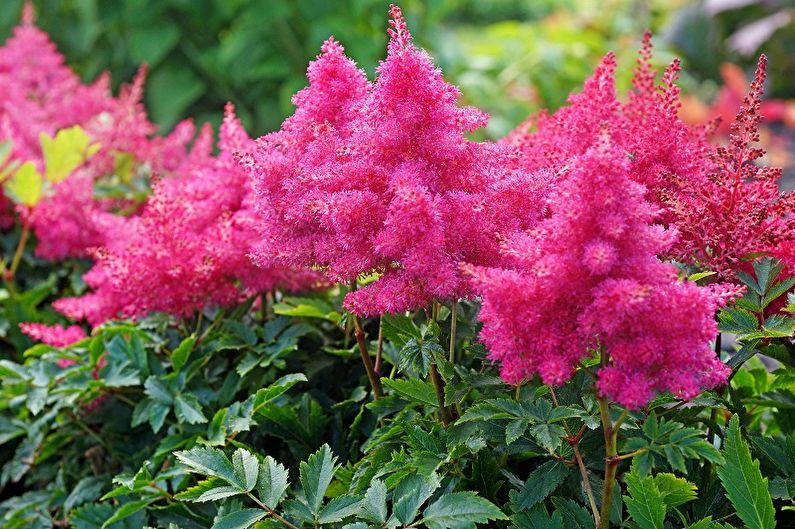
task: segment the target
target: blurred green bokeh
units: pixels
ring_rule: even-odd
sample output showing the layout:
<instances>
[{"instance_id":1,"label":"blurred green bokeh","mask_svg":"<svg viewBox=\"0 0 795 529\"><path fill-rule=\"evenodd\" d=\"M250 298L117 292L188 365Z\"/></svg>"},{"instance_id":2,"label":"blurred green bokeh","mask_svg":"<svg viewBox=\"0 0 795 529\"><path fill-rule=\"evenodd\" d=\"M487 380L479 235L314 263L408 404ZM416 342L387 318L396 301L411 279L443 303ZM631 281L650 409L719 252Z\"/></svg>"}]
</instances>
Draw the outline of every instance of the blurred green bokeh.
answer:
<instances>
[{"instance_id":1,"label":"blurred green bokeh","mask_svg":"<svg viewBox=\"0 0 795 529\"><path fill-rule=\"evenodd\" d=\"M153 120L166 132L180 119L191 115L197 121L218 124L225 101L234 101L246 127L255 135L274 130L291 111L290 96L305 84L305 68L331 33L346 46L347 52L371 75L385 52L388 0L35 0L37 24L50 34L71 65L87 82L109 69L115 86L130 80L141 63L150 65L145 99ZM671 25L689 26L676 17L687 2L658 0L403 0L401 4L418 43L430 51L448 79L462 87L466 101L490 112L493 117L486 134L497 138L540 108L555 108L562 104L570 91L577 88L607 50L618 52L622 83L626 86L643 30L647 28L676 37L695 66L704 63L695 78L717 77L717 68L697 51L719 31L702 20L703 34L692 34ZM0 1L0 39L4 40L18 20L23 0ZM656 61L663 65L672 58L668 45L660 41Z\"/></svg>"}]
</instances>

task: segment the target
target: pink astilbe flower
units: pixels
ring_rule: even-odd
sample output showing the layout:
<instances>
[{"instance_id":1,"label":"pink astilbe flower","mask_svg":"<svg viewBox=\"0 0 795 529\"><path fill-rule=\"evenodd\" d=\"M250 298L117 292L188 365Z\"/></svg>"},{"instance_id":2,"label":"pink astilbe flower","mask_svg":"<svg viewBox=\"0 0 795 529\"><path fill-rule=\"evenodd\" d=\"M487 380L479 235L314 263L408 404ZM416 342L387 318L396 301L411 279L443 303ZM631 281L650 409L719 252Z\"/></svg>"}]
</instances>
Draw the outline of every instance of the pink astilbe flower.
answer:
<instances>
[{"instance_id":1,"label":"pink astilbe flower","mask_svg":"<svg viewBox=\"0 0 795 529\"><path fill-rule=\"evenodd\" d=\"M468 267L483 298L481 339L489 347L491 359L500 363L503 379L513 384L539 373L546 384L560 384L569 379L578 363L600 347L611 360L599 373L599 393L633 409L642 406L658 392L669 391L682 398L691 398L702 390L724 382L728 371L708 345L717 332L714 316L719 300L709 289L678 279L676 267L657 258L674 242L675 233L653 223L660 209L644 198L647 190L632 178L632 164L625 150L605 137L583 153L568 160L569 172L548 199L550 215L530 231L516 234L504 243L505 266L498 268Z\"/></svg>"},{"instance_id":2,"label":"pink astilbe flower","mask_svg":"<svg viewBox=\"0 0 795 529\"><path fill-rule=\"evenodd\" d=\"M248 248L259 234L252 213L246 174L234 156L251 149L253 145L234 116L230 105L221 130L220 155L195 168L188 174L158 181L141 214L127 218L117 217L106 223L105 246L95 252L97 263L84 277L93 291L83 297L62 299L53 304L58 310L75 319L86 319L95 326L115 317L142 317L156 310L184 317L209 305L229 305L241 300L242 293L279 287L293 289L309 288L317 278L312 273L295 272L282 268L257 269L247 258Z\"/></svg>"},{"instance_id":3,"label":"pink astilbe flower","mask_svg":"<svg viewBox=\"0 0 795 529\"><path fill-rule=\"evenodd\" d=\"M64 59L46 34L34 25L31 5L27 4L22 24L14 29L14 35L0 49L0 93L4 94L0 106L0 141L12 141L12 158L20 162L33 161L41 172L45 168L39 137L44 134L54 137L60 129L79 125L101 149L64 181L49 188L39 204L31 210L23 209L20 214L27 217L39 242L36 252L39 257L52 260L87 256L89 249L103 242L101 228L92 224L98 213L128 206L112 200L94 198L94 181L113 173L118 155L132 156L134 165L146 164L154 171L161 173L181 169L196 156L197 148L190 153L186 147L193 137L194 127L186 122L166 138L153 138L156 128L148 119L142 101L146 68L141 68L131 85L122 87L119 97L112 97L108 75L103 75L92 85L83 85L75 73L64 64Z\"/></svg>"},{"instance_id":4,"label":"pink astilbe flower","mask_svg":"<svg viewBox=\"0 0 795 529\"><path fill-rule=\"evenodd\" d=\"M607 55L579 94L570 97L569 105L552 114L533 118L508 136L504 142L518 147L522 154L519 162L529 171L546 168L563 178L575 157L582 154L605 135L628 156L631 179L647 187L647 199L660 207L659 222L676 227L680 235L666 255L671 258L717 271L721 280L734 281L742 260L752 253L767 251L784 240L791 240L795 231L795 195L789 193L783 196L776 185L781 171L758 166L754 163L764 152L752 146L758 139L759 109L766 59L761 57L755 81L734 125L730 145L716 148L709 141L709 129L688 125L679 118L680 91L677 85L679 63L675 60L665 72L659 87L651 64L651 40L647 32L633 80L634 89L624 102L615 97L615 60L612 54Z\"/></svg>"},{"instance_id":5,"label":"pink astilbe flower","mask_svg":"<svg viewBox=\"0 0 795 529\"><path fill-rule=\"evenodd\" d=\"M458 107L459 90L446 82L427 54L413 45L400 9L393 5L388 55L378 68L378 78L372 85L332 38L324 44L321 55L308 67L309 86L295 97L296 112L278 132L261 138L249 162L257 187L265 239L254 254L257 263L321 267L333 282L348 282L365 273L378 271L380 278L346 297L345 307L359 315L401 311L426 305L434 299L448 300L471 294L469 286L460 273L458 263L463 260L486 264L497 256L498 234L524 228L537 216L534 202L540 187L523 172L517 171L510 147L468 141L465 134L485 125L488 116L475 109Z\"/></svg>"},{"instance_id":6,"label":"pink astilbe flower","mask_svg":"<svg viewBox=\"0 0 795 529\"><path fill-rule=\"evenodd\" d=\"M758 126L762 118L759 113L767 60L762 54L757 67L755 78L731 129L729 145L717 147L708 165L702 171L704 178L698 179L697 186L688 181L678 192L671 195L667 205L677 218L682 242L673 248L672 257L684 260L692 260L718 272L726 279L736 279L736 273L753 254L771 251L775 254L795 240L795 194L789 192L781 193L778 184L782 170L755 163L765 154L762 149L754 146L759 140Z\"/></svg>"},{"instance_id":7,"label":"pink astilbe flower","mask_svg":"<svg viewBox=\"0 0 795 529\"><path fill-rule=\"evenodd\" d=\"M39 323L20 323L19 326L22 332L34 340L55 347L64 347L69 346L81 340L87 336L83 328L77 325L73 325L66 327L59 324L50 325Z\"/></svg>"}]
</instances>

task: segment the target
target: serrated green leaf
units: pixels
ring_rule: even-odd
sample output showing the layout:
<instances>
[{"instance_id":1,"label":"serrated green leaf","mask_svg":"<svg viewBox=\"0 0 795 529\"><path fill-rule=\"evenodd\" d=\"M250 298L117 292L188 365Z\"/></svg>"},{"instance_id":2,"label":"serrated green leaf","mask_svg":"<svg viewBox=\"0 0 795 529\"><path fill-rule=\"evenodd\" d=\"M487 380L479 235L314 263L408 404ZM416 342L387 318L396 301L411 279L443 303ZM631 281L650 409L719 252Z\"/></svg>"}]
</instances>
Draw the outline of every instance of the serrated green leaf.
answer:
<instances>
[{"instance_id":1,"label":"serrated green leaf","mask_svg":"<svg viewBox=\"0 0 795 529\"><path fill-rule=\"evenodd\" d=\"M223 452L217 449L202 447L195 447L190 450L175 452L175 457L192 472L219 478L234 486L244 489L245 485L238 477L232 464Z\"/></svg>"},{"instance_id":2,"label":"serrated green leaf","mask_svg":"<svg viewBox=\"0 0 795 529\"><path fill-rule=\"evenodd\" d=\"M359 511L362 500L358 497L352 496L340 496L331 500L323 507L318 516L318 523L323 524L339 522L346 518L355 514Z\"/></svg>"},{"instance_id":3,"label":"serrated green leaf","mask_svg":"<svg viewBox=\"0 0 795 529\"><path fill-rule=\"evenodd\" d=\"M257 484L257 491L261 502L271 508L275 508L280 503L283 498L288 485L288 473L286 468L281 464L275 461L271 456L267 456L260 466Z\"/></svg>"},{"instance_id":4,"label":"serrated green leaf","mask_svg":"<svg viewBox=\"0 0 795 529\"><path fill-rule=\"evenodd\" d=\"M697 495L696 493L697 489L696 485L683 478L678 477L670 473L660 473L653 477L656 485L666 506L670 508L676 507L688 502L696 499Z\"/></svg>"},{"instance_id":5,"label":"serrated green leaf","mask_svg":"<svg viewBox=\"0 0 795 529\"><path fill-rule=\"evenodd\" d=\"M247 529L257 522L265 517L268 513L264 510L253 508L247 508L232 512L217 519L210 529Z\"/></svg>"},{"instance_id":6,"label":"serrated green leaf","mask_svg":"<svg viewBox=\"0 0 795 529\"><path fill-rule=\"evenodd\" d=\"M411 401L419 402L429 406L438 407L435 390L432 384L418 379L397 379L381 378L383 385L393 390L403 397Z\"/></svg>"},{"instance_id":7,"label":"serrated green leaf","mask_svg":"<svg viewBox=\"0 0 795 529\"><path fill-rule=\"evenodd\" d=\"M556 509L556 514L562 518L563 526L567 529L594 529L594 520L590 512L582 506L572 500L556 497L552 497L552 502Z\"/></svg>"},{"instance_id":8,"label":"serrated green leaf","mask_svg":"<svg viewBox=\"0 0 795 529\"><path fill-rule=\"evenodd\" d=\"M387 507L387 489L385 484L380 479L374 479L371 483L365 494L364 499L361 505L361 510L359 517L371 522L382 524L386 522L388 514Z\"/></svg>"},{"instance_id":9,"label":"serrated green leaf","mask_svg":"<svg viewBox=\"0 0 795 529\"><path fill-rule=\"evenodd\" d=\"M101 529L105 529L113 524L131 516L144 509L149 505L157 500L159 498L148 498L146 499L138 500L127 503L115 510L113 515L104 522Z\"/></svg>"},{"instance_id":10,"label":"serrated green leaf","mask_svg":"<svg viewBox=\"0 0 795 529\"><path fill-rule=\"evenodd\" d=\"M666 510L664 501L654 479L650 475L642 478L630 473L625 476L628 495L623 497L631 517L641 529L664 529L664 522Z\"/></svg>"},{"instance_id":11,"label":"serrated green leaf","mask_svg":"<svg viewBox=\"0 0 795 529\"><path fill-rule=\"evenodd\" d=\"M516 502L518 507L522 509L530 509L548 497L565 479L569 472L565 465L558 461L547 461L535 469L528 477L524 485L516 496Z\"/></svg>"},{"instance_id":12,"label":"serrated green leaf","mask_svg":"<svg viewBox=\"0 0 795 529\"><path fill-rule=\"evenodd\" d=\"M257 391L254 398L253 408L255 413L264 406L285 393L296 384L307 381L306 376L302 373L293 373L281 377L268 386Z\"/></svg>"},{"instance_id":13,"label":"serrated green leaf","mask_svg":"<svg viewBox=\"0 0 795 529\"><path fill-rule=\"evenodd\" d=\"M419 512L420 508L440 485L438 478L434 475L430 478L422 476L418 474L410 474L401 480L397 485L393 493L393 511L398 520L405 525L412 523Z\"/></svg>"},{"instance_id":14,"label":"serrated green leaf","mask_svg":"<svg viewBox=\"0 0 795 529\"><path fill-rule=\"evenodd\" d=\"M172 352L171 357L172 367L175 372L179 372L187 361L193 349L196 339L195 335L192 334L183 340L177 348Z\"/></svg>"},{"instance_id":15,"label":"serrated green leaf","mask_svg":"<svg viewBox=\"0 0 795 529\"><path fill-rule=\"evenodd\" d=\"M244 484L244 490L249 491L253 490L257 484L260 464L258 459L250 452L242 448L238 448L233 454L232 459L232 463L239 481Z\"/></svg>"},{"instance_id":16,"label":"serrated green leaf","mask_svg":"<svg viewBox=\"0 0 795 529\"><path fill-rule=\"evenodd\" d=\"M486 523L493 520L504 520L508 517L495 505L471 491L457 492L443 495L424 510L421 522L431 529L466 529L477 523Z\"/></svg>"},{"instance_id":17,"label":"serrated green leaf","mask_svg":"<svg viewBox=\"0 0 795 529\"><path fill-rule=\"evenodd\" d=\"M319 512L326 491L334 475L336 458L332 456L331 448L325 443L318 451L311 455L307 461L300 463L300 480L302 487L303 494L309 508L313 515L317 516Z\"/></svg>"},{"instance_id":18,"label":"serrated green leaf","mask_svg":"<svg viewBox=\"0 0 795 529\"><path fill-rule=\"evenodd\" d=\"M562 426L558 424L553 424L543 423L531 426L528 431L541 445L551 453L555 451L560 444L562 439L566 434Z\"/></svg>"},{"instance_id":19,"label":"serrated green leaf","mask_svg":"<svg viewBox=\"0 0 795 529\"><path fill-rule=\"evenodd\" d=\"M751 529L772 529L776 526L775 513L769 491L767 478L763 478L759 468L759 461L751 458L750 450L741 435L738 415L732 415L727 432L725 446L723 452L726 462L724 466L718 468L717 472L729 499L735 508L740 519Z\"/></svg>"},{"instance_id":20,"label":"serrated green leaf","mask_svg":"<svg viewBox=\"0 0 795 529\"><path fill-rule=\"evenodd\" d=\"M174 409L177 419L180 423L197 424L208 422L201 409L201 405L198 400L194 395L185 393L177 396L174 401Z\"/></svg>"}]
</instances>

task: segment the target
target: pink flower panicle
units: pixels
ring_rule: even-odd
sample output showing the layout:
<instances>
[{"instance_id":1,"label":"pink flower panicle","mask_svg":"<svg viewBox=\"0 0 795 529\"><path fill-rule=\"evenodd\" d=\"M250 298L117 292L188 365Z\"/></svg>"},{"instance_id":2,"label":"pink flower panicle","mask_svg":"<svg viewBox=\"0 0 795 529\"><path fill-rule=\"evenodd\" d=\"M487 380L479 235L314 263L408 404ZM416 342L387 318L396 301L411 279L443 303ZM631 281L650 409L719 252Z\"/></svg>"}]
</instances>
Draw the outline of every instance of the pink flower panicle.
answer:
<instances>
[{"instance_id":1,"label":"pink flower panicle","mask_svg":"<svg viewBox=\"0 0 795 529\"><path fill-rule=\"evenodd\" d=\"M507 259L502 267L469 267L470 274L483 297L481 338L490 350L490 358L500 363L503 379L513 384L539 373L546 384L559 384L568 380L579 362L601 347L610 358L610 364L599 372L598 388L602 394L630 408L638 408L650 400L656 392L670 391L682 398L691 398L703 389L724 382L728 371L708 345L717 332L714 314L719 300L709 289L678 279L675 267L656 258L674 242L676 233L653 223L660 210L645 198L646 189L632 179L632 165L624 150L605 135L595 145L569 161L570 173L547 199L550 215L529 232L517 233L506 240L503 251Z\"/></svg>"},{"instance_id":2,"label":"pink flower panicle","mask_svg":"<svg viewBox=\"0 0 795 529\"><path fill-rule=\"evenodd\" d=\"M476 109L458 107L459 89L446 83L426 52L414 47L399 9L393 7L387 59L380 64L376 81L371 84L335 41L329 41L308 70L310 85L294 98L297 109L278 132L259 139L257 151L247 161L256 184L264 236L254 255L258 263L321 267L332 282L350 282L361 274L379 272L380 278L346 297L345 307L360 315L396 312L427 305L434 299L447 300L470 294L471 290L459 271L459 261L485 263L496 258L500 234L529 227L539 187L527 172L519 171L511 147L477 143L466 139L465 133L484 126L488 116Z\"/></svg>"},{"instance_id":3,"label":"pink flower panicle","mask_svg":"<svg viewBox=\"0 0 795 529\"><path fill-rule=\"evenodd\" d=\"M754 254L769 251L775 254L792 241L795 230L795 194L790 192L782 193L777 185L782 170L755 163L765 154L764 150L755 145L759 140L758 126L761 121L760 109L767 59L763 54L759 60L754 79L732 126L728 145L716 147L710 163L703 164L700 177L685 182L680 190L669 197L669 208L675 214L681 234L681 241L670 255L684 261L693 261L718 272L723 279L736 281L736 272L744 266L744 261Z\"/></svg>"},{"instance_id":4,"label":"pink flower panicle","mask_svg":"<svg viewBox=\"0 0 795 529\"><path fill-rule=\"evenodd\" d=\"M220 133L220 154L215 159L208 154L213 144L207 144L206 135L200 136L194 148L200 158L208 158L187 174L155 181L152 193L140 214L128 218L118 217L105 224L105 244L93 254L97 264L83 278L94 291L80 298L65 298L54 303L57 309L74 319L86 319L95 326L115 317L140 317L158 311L180 316L187 316L209 305L229 305L239 301L245 292L271 289L277 286L298 289L311 287L317 276L281 268L257 269L247 258L248 248L258 235L245 172L236 161L236 154L253 149L253 144L243 130L229 105Z\"/></svg>"},{"instance_id":5,"label":"pink flower panicle","mask_svg":"<svg viewBox=\"0 0 795 529\"><path fill-rule=\"evenodd\" d=\"M72 325L66 328L60 324L50 325L39 323L20 323L19 326L23 333L27 335L34 340L55 347L67 347L83 339L87 336L84 330L79 325Z\"/></svg>"}]
</instances>

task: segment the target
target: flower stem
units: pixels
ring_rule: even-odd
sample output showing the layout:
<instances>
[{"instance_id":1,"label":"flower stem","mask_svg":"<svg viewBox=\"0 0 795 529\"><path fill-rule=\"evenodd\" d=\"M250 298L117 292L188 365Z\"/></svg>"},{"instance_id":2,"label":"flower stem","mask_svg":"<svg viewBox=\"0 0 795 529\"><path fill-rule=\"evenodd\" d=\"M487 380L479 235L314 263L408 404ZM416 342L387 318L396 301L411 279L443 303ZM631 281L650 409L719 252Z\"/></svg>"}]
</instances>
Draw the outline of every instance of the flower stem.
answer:
<instances>
[{"instance_id":1,"label":"flower stem","mask_svg":"<svg viewBox=\"0 0 795 529\"><path fill-rule=\"evenodd\" d=\"M610 518L615 480L618 465L620 461L616 458L617 454L617 435L620 422L614 425L610 416L609 402L606 397L597 396L605 443L605 474L603 487L599 529L608 529L610 524ZM600 354L600 367L603 368L609 364L609 354L601 347ZM622 414L620 421L624 420L627 414Z\"/></svg>"},{"instance_id":2,"label":"flower stem","mask_svg":"<svg viewBox=\"0 0 795 529\"><path fill-rule=\"evenodd\" d=\"M30 228L29 219L24 219L19 241L9 269L9 281L13 280L16 272L20 264L21 260L28 237L29 236Z\"/></svg>"},{"instance_id":3,"label":"flower stem","mask_svg":"<svg viewBox=\"0 0 795 529\"><path fill-rule=\"evenodd\" d=\"M374 368L375 373L380 376L381 366L382 366L383 348L383 342L384 338L383 329L383 315L379 319L379 329L378 334L376 354L376 358Z\"/></svg>"},{"instance_id":4,"label":"flower stem","mask_svg":"<svg viewBox=\"0 0 795 529\"><path fill-rule=\"evenodd\" d=\"M379 377L376 373L368 351L364 332L362 328L361 323L356 315L352 314L352 320L354 327L354 334L359 348L360 354L372 388L375 401L383 397L383 391Z\"/></svg>"},{"instance_id":5,"label":"flower stem","mask_svg":"<svg viewBox=\"0 0 795 529\"><path fill-rule=\"evenodd\" d=\"M449 363L455 363L455 356L456 358L455 350L456 342L457 320L457 316L458 300L455 300L452 305L451 310L451 327L450 332L449 355Z\"/></svg>"},{"instance_id":6,"label":"flower stem","mask_svg":"<svg viewBox=\"0 0 795 529\"><path fill-rule=\"evenodd\" d=\"M577 464L579 468L583 483L583 487L586 493L595 521L595 527L600 528L600 515L593 492L593 491L584 461L581 453L579 449L579 441L585 430L582 427L577 434L573 435L571 430L564 418L563 426L567 436L566 440L572 448ZM555 394L552 386L550 386L550 396L555 407L559 407L559 403Z\"/></svg>"},{"instance_id":7,"label":"flower stem","mask_svg":"<svg viewBox=\"0 0 795 529\"><path fill-rule=\"evenodd\" d=\"M448 428L450 421L450 417L449 412L445 404L444 387L444 383L438 371L436 364L432 363L429 370L429 376L434 386L440 413L440 415L444 428Z\"/></svg>"}]
</instances>

